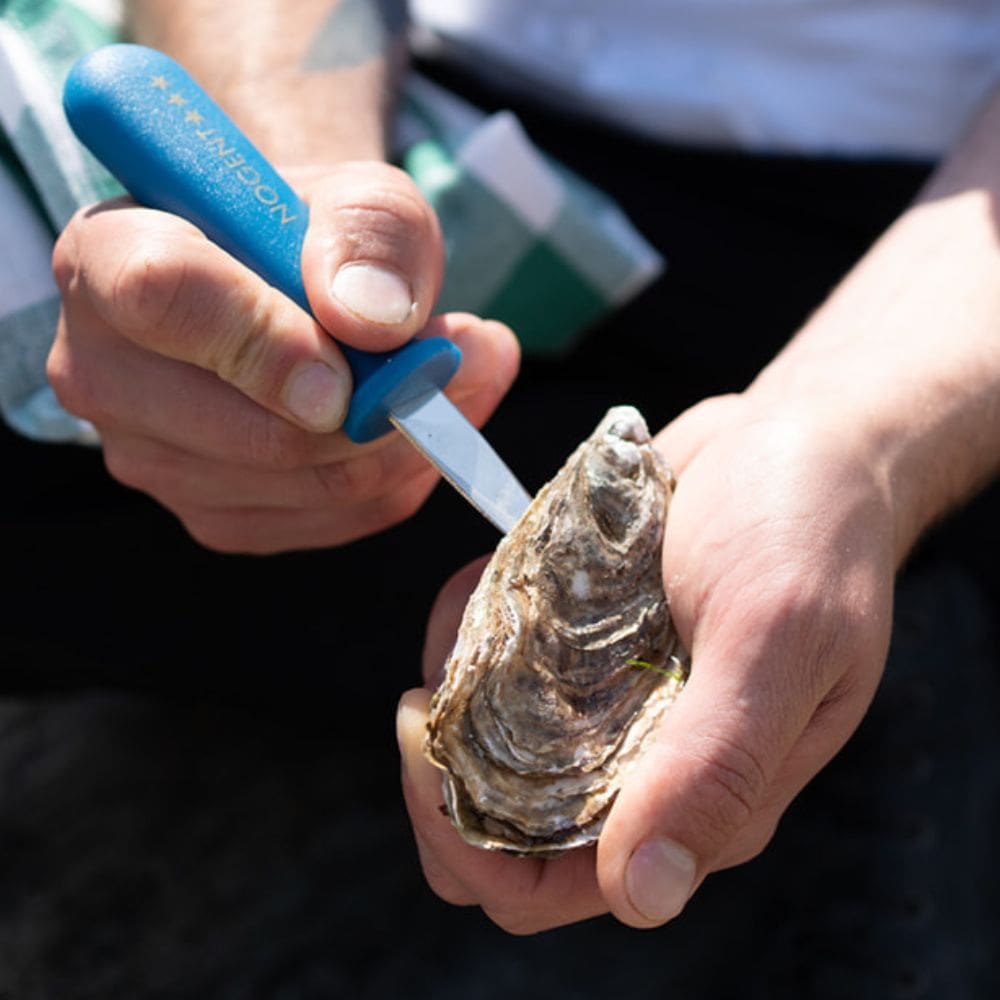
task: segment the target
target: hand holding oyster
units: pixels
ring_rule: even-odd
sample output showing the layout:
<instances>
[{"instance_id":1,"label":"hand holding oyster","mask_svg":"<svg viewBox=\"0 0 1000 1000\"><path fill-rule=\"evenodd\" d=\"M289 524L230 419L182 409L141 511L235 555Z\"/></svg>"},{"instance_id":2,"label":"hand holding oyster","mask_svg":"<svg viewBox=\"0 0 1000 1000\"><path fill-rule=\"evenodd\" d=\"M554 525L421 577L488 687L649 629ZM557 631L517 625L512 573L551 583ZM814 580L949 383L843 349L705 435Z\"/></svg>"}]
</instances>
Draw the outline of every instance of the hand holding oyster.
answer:
<instances>
[{"instance_id":1,"label":"hand holding oyster","mask_svg":"<svg viewBox=\"0 0 1000 1000\"><path fill-rule=\"evenodd\" d=\"M444 773L444 800L457 831L472 845L526 855L547 856L594 842L631 766L684 683L688 665L673 628L662 583L661 554L664 524L673 486L673 473L653 448L645 421L634 407L611 408L590 437L579 446L556 477L542 489L517 525L501 542L468 603L442 684L433 697L424 752Z\"/></svg>"}]
</instances>

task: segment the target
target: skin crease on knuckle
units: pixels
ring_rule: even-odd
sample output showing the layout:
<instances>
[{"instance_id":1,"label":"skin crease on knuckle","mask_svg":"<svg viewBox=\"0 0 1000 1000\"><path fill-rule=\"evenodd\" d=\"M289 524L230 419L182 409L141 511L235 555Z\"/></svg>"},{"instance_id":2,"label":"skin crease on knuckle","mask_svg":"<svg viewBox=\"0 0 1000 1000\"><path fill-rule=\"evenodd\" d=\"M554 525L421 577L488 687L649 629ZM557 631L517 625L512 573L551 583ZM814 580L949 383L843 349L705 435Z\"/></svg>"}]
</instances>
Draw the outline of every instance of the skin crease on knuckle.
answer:
<instances>
[{"instance_id":1,"label":"skin crease on knuckle","mask_svg":"<svg viewBox=\"0 0 1000 1000\"><path fill-rule=\"evenodd\" d=\"M338 261L389 261L415 272L408 277L417 280L419 286L413 289L418 301L429 301L435 297L436 289L430 290L421 287L424 267L418 264L426 253L428 235L420 230L428 227L413 226L403 229L395 212L384 208L352 206L338 208L330 217L331 232L325 241L329 257Z\"/></svg>"},{"instance_id":2,"label":"skin crease on knuckle","mask_svg":"<svg viewBox=\"0 0 1000 1000\"><path fill-rule=\"evenodd\" d=\"M415 303L430 303L435 299L443 265L443 244L436 215L411 180L392 167L386 183L372 185L371 174L363 175L356 181L342 168L339 177L316 189L309 198L322 224L310 230L303 248L303 270L306 275L322 274L346 261L381 261L396 269L401 269L412 283ZM312 300L320 322L328 326L338 320L338 312L331 311L328 296L324 294Z\"/></svg>"},{"instance_id":3,"label":"skin crease on knuckle","mask_svg":"<svg viewBox=\"0 0 1000 1000\"><path fill-rule=\"evenodd\" d=\"M130 333L140 342L156 335L161 330L182 330L194 323L204 311L192 294L194 274L185 255L170 236L162 233L151 233L144 239L133 242L120 250L120 262L111 281L106 306L107 315L113 326Z\"/></svg>"},{"instance_id":4,"label":"skin crease on knuckle","mask_svg":"<svg viewBox=\"0 0 1000 1000\"><path fill-rule=\"evenodd\" d=\"M249 296L233 308L233 314L239 316L239 320L218 326L218 335L209 339L213 349L203 360L203 365L217 373L220 378L254 398L267 395L275 387L267 383L277 381L272 374L272 344L275 334L281 327L283 309L275 294Z\"/></svg>"},{"instance_id":5,"label":"skin crease on knuckle","mask_svg":"<svg viewBox=\"0 0 1000 1000\"><path fill-rule=\"evenodd\" d=\"M314 467L312 471L318 486L318 495L330 502L336 503L348 501L355 502L373 499L382 495L391 484L393 478L391 464L386 461L397 452L390 446L382 444L353 457L339 462L327 463Z\"/></svg>"},{"instance_id":6,"label":"skin crease on knuckle","mask_svg":"<svg viewBox=\"0 0 1000 1000\"><path fill-rule=\"evenodd\" d=\"M60 294L64 299L74 292L78 279L78 263L79 257L76 236L83 210L78 210L57 238L53 248L51 263L53 276Z\"/></svg>"},{"instance_id":7,"label":"skin crease on knuckle","mask_svg":"<svg viewBox=\"0 0 1000 1000\"><path fill-rule=\"evenodd\" d=\"M388 164L366 161L341 164L327 180L319 183L309 193L310 204L324 214L340 210L384 213L389 232L412 231L423 237L438 230L437 217L412 179L403 170Z\"/></svg>"},{"instance_id":8,"label":"skin crease on knuckle","mask_svg":"<svg viewBox=\"0 0 1000 1000\"><path fill-rule=\"evenodd\" d=\"M408 443L395 436L388 439L372 442L353 456L342 461L318 464L312 470L317 489L318 502L334 503L351 502L362 502L379 498L405 486L414 478L430 471L427 460Z\"/></svg>"},{"instance_id":9,"label":"skin crease on knuckle","mask_svg":"<svg viewBox=\"0 0 1000 1000\"><path fill-rule=\"evenodd\" d=\"M385 530L408 520L422 507L438 481L437 473L431 472L415 477L403 487L385 494L379 499L358 505L354 521L348 531L338 531L335 544L344 544Z\"/></svg>"},{"instance_id":10,"label":"skin crease on knuckle","mask_svg":"<svg viewBox=\"0 0 1000 1000\"><path fill-rule=\"evenodd\" d=\"M109 244L106 237L95 234L94 220L108 211L133 206L130 198L122 197L77 209L69 221L56 238L51 259L52 273L60 293L65 297L75 292L79 286L85 284L86 269L85 264L87 248L95 247L99 250ZM104 220L100 219L99 224L103 226Z\"/></svg>"},{"instance_id":11,"label":"skin crease on knuckle","mask_svg":"<svg viewBox=\"0 0 1000 1000\"><path fill-rule=\"evenodd\" d=\"M849 670L834 686L815 710L804 732L783 762L774 780L770 783L763 801L744 827L732 837L710 867L714 871L734 867L756 858L769 844L787 807L818 771L829 762L849 738L870 700L871 692L858 683Z\"/></svg>"},{"instance_id":12,"label":"skin crease on knuckle","mask_svg":"<svg viewBox=\"0 0 1000 1000\"><path fill-rule=\"evenodd\" d=\"M703 836L722 843L735 830L739 830L751 820L767 792L770 778L755 753L734 739L715 734L685 744L685 751L689 772L697 775L697 780L691 780L686 799L687 821Z\"/></svg>"},{"instance_id":13,"label":"skin crease on knuckle","mask_svg":"<svg viewBox=\"0 0 1000 1000\"><path fill-rule=\"evenodd\" d=\"M316 447L315 436L293 425L281 417L260 407L253 407L245 414L238 432L240 441L238 453L249 466L273 472L287 472L313 465Z\"/></svg>"}]
</instances>

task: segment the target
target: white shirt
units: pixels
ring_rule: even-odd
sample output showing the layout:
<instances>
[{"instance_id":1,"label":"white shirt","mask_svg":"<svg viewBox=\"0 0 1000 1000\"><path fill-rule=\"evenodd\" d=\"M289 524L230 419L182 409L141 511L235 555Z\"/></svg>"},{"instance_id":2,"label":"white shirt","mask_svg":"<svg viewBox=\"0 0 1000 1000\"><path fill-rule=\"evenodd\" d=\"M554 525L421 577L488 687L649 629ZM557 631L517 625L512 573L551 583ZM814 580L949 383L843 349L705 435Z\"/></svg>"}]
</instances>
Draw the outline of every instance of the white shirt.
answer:
<instances>
[{"instance_id":1,"label":"white shirt","mask_svg":"<svg viewBox=\"0 0 1000 1000\"><path fill-rule=\"evenodd\" d=\"M449 54L559 105L585 108L592 114L657 138L712 146L819 154L936 157L951 145L971 115L1000 78L1000 0L411 0L411 14L424 35Z\"/></svg>"}]
</instances>

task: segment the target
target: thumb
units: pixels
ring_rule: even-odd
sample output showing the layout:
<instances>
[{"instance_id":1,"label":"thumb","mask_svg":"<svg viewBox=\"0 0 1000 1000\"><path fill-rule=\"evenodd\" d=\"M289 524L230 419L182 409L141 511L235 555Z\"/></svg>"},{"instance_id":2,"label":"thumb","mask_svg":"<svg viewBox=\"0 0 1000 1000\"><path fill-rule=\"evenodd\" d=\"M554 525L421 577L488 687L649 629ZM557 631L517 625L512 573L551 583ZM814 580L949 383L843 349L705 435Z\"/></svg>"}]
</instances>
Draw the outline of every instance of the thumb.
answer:
<instances>
[{"instance_id":1,"label":"thumb","mask_svg":"<svg viewBox=\"0 0 1000 1000\"><path fill-rule=\"evenodd\" d=\"M401 345L426 326L441 284L443 272L443 245L436 215L415 184L402 170L378 161L356 161L336 165L309 191L310 223L302 253L303 280L315 318L334 338L366 351L386 351Z\"/></svg>"},{"instance_id":2,"label":"thumb","mask_svg":"<svg viewBox=\"0 0 1000 1000\"><path fill-rule=\"evenodd\" d=\"M690 680L620 792L601 837L598 853L598 879L612 912L623 922L634 927L654 927L677 916L706 875L724 865L734 843L765 816L770 830L774 822L769 793L787 755L808 722L809 711L786 706L779 693L760 684L755 690L731 670L714 669L709 650L702 650Z\"/></svg>"}]
</instances>

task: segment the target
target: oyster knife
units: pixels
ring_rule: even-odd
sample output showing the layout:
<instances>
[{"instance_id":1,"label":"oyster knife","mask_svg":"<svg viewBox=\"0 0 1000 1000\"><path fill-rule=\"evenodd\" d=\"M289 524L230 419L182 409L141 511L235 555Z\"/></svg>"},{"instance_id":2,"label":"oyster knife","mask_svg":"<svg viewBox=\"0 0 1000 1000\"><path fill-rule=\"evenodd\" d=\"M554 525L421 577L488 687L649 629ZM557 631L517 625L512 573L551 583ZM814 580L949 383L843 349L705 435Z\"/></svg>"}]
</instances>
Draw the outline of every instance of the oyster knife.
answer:
<instances>
[{"instance_id":1,"label":"oyster knife","mask_svg":"<svg viewBox=\"0 0 1000 1000\"><path fill-rule=\"evenodd\" d=\"M178 63L156 50L133 44L112 44L89 53L72 66L63 91L64 112L77 136L140 204L171 212L193 222L211 239L309 312L299 258L308 224L308 208L239 129ZM370 441L396 426L474 507L506 533L529 505L531 498L491 446L441 392L461 363L460 349L441 336L411 340L393 352L371 353L340 345L353 373L354 391L343 429L354 442Z\"/></svg>"}]
</instances>

